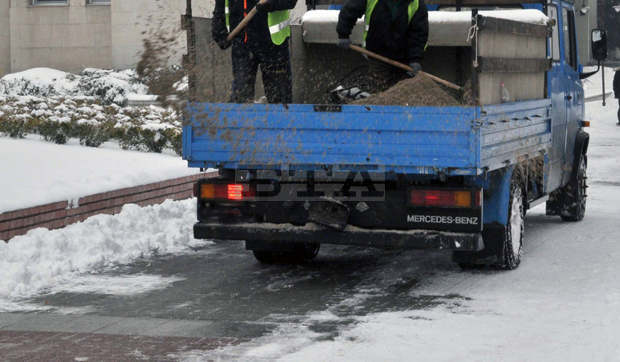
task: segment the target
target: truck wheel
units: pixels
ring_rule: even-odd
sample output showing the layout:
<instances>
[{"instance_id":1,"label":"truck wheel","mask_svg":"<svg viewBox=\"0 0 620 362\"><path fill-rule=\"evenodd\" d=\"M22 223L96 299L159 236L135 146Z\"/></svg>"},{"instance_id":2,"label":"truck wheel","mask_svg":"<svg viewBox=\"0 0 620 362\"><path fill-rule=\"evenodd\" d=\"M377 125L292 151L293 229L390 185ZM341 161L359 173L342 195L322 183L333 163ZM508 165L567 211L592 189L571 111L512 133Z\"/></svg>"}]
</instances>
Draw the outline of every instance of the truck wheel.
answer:
<instances>
[{"instance_id":1,"label":"truck wheel","mask_svg":"<svg viewBox=\"0 0 620 362\"><path fill-rule=\"evenodd\" d=\"M519 184L514 177L511 186L508 214L508 224L505 230L504 237L502 241L502 249L503 258L497 266L506 270L511 270L515 269L519 266L521 259L524 230L524 223L525 211L523 197L523 192L520 184Z\"/></svg>"},{"instance_id":2,"label":"truck wheel","mask_svg":"<svg viewBox=\"0 0 620 362\"><path fill-rule=\"evenodd\" d=\"M586 193L587 185L587 175L586 177L587 163L586 157L584 154L580 159L578 168L576 173L572 178L568 185L565 186L565 197L566 203L560 214L563 221L580 221L585 217L586 201L587 197Z\"/></svg>"},{"instance_id":3,"label":"truck wheel","mask_svg":"<svg viewBox=\"0 0 620 362\"><path fill-rule=\"evenodd\" d=\"M258 261L264 264L293 264L302 263L314 259L318 254L320 248L320 244L314 243L306 243L304 244L296 245L293 250L280 251L276 250L253 250L253 254Z\"/></svg>"},{"instance_id":4,"label":"truck wheel","mask_svg":"<svg viewBox=\"0 0 620 362\"><path fill-rule=\"evenodd\" d=\"M516 269L520 263L524 230L524 222L525 212L523 191L519 178L516 174L511 180L508 208L508 222L506 226L493 223L484 226L483 237L485 245L485 249L479 252L455 251L453 254L453 259L463 270L478 269L487 265L497 267L501 269L508 270Z\"/></svg>"}]
</instances>

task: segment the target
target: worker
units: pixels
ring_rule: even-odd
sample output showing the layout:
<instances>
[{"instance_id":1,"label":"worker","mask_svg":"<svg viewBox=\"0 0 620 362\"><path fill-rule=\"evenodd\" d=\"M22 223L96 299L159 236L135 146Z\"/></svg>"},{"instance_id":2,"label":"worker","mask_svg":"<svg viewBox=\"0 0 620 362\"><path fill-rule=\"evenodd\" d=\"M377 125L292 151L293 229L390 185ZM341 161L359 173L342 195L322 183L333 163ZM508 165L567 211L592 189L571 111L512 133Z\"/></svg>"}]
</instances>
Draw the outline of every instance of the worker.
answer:
<instances>
[{"instance_id":1,"label":"worker","mask_svg":"<svg viewBox=\"0 0 620 362\"><path fill-rule=\"evenodd\" d=\"M619 107L617 117L618 115L618 125L620 125L620 67L619 67L615 69L615 73L613 83L613 87L615 95L615 99L616 97L618 99Z\"/></svg>"},{"instance_id":2,"label":"worker","mask_svg":"<svg viewBox=\"0 0 620 362\"><path fill-rule=\"evenodd\" d=\"M351 45L350 34L358 19L365 14L365 21L364 40L366 49L388 58L407 64L412 68L412 72L405 72L393 66L373 59L369 59L369 74L374 87L373 92L380 92L390 87L402 79L415 76L422 68L421 64L428 38L428 13L424 0L347 0L340 12L337 27L337 31L339 38L338 46L347 49Z\"/></svg>"},{"instance_id":3,"label":"worker","mask_svg":"<svg viewBox=\"0 0 620 362\"><path fill-rule=\"evenodd\" d=\"M291 31L289 10L295 7L297 0L216 0L213 16L212 33L213 39L223 51L232 45L232 62L233 80L230 101L234 103L245 103L254 101L254 94L257 72L260 67L266 97L269 103L292 103L292 82L290 58L288 40ZM229 32L237 26L250 12L255 5L258 12L240 34L231 41L226 40Z\"/></svg>"}]
</instances>

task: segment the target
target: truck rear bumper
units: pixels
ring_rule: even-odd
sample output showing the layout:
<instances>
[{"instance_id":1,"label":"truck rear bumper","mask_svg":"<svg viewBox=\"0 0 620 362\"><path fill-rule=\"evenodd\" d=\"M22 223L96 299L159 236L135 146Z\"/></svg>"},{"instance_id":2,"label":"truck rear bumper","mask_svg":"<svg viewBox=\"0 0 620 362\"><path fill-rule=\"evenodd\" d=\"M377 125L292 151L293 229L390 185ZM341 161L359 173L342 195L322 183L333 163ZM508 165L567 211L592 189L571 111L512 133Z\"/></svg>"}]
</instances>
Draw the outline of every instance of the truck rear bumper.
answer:
<instances>
[{"instance_id":1,"label":"truck rear bumper","mask_svg":"<svg viewBox=\"0 0 620 362\"><path fill-rule=\"evenodd\" d=\"M481 233L458 233L427 230L401 230L365 229L349 225L342 231L333 230L310 222L304 226L297 226L290 224L256 223L239 223L233 224L203 223L199 222L194 225L194 236L198 239L234 240L257 241L271 241L308 242L330 244L352 245L383 248L424 249L479 251L485 248Z\"/></svg>"}]
</instances>

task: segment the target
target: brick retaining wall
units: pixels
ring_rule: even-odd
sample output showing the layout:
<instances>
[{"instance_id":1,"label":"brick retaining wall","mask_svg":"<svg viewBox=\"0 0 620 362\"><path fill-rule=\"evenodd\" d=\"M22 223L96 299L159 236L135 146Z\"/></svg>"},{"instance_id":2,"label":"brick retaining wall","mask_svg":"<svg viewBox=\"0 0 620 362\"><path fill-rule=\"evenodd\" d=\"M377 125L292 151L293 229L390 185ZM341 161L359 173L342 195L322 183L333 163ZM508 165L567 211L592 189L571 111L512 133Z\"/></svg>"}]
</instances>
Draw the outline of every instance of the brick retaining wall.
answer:
<instances>
[{"instance_id":1,"label":"brick retaining wall","mask_svg":"<svg viewBox=\"0 0 620 362\"><path fill-rule=\"evenodd\" d=\"M178 200L193 197L193 185L199 178L216 176L217 172L204 173L128 188L86 196L79 198L77 205L71 205L71 201L62 201L0 214L0 240L7 241L15 236L25 234L30 230L41 227L51 229L57 229L86 219L91 216L98 214L117 214L125 204L133 203L142 206L158 204L168 199Z\"/></svg>"}]
</instances>

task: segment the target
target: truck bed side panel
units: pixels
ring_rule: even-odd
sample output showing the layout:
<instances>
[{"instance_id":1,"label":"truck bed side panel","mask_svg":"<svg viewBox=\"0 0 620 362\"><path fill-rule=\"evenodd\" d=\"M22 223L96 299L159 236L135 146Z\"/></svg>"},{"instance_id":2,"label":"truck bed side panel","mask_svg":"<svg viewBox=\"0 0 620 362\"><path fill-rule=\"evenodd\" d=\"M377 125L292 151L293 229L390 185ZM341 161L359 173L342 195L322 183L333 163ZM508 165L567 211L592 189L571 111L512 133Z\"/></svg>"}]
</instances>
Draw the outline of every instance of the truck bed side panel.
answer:
<instances>
[{"instance_id":1,"label":"truck bed side panel","mask_svg":"<svg viewBox=\"0 0 620 362\"><path fill-rule=\"evenodd\" d=\"M511 103L485 107L482 112L480 120L482 129L481 152L481 163L486 166L489 171L504 167L511 164L515 164L519 159L530 158L549 152L551 145L551 122L550 101L545 99L532 101Z\"/></svg>"},{"instance_id":2,"label":"truck bed side panel","mask_svg":"<svg viewBox=\"0 0 620 362\"><path fill-rule=\"evenodd\" d=\"M189 106L190 123L184 127L184 158L194 167L252 168L321 168L325 166L352 167L380 167L380 170L414 174L432 174L439 170L475 175L480 167L479 148L479 129L474 127L479 109L472 107L418 107L345 105L341 107L323 108L311 105L220 104L206 103L196 103Z\"/></svg>"}]
</instances>

